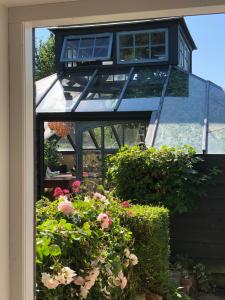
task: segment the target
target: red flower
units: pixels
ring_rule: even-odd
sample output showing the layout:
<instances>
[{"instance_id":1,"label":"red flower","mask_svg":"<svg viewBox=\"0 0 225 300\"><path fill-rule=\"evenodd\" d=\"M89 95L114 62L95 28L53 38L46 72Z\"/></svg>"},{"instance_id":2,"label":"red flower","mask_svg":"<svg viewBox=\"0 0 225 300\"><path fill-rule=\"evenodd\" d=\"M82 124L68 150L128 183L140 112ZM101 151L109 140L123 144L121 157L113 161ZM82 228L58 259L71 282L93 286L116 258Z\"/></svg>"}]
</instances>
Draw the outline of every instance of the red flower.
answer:
<instances>
[{"instance_id":1,"label":"red flower","mask_svg":"<svg viewBox=\"0 0 225 300\"><path fill-rule=\"evenodd\" d=\"M80 185L81 185L80 181L77 180L73 182L71 186L71 188L74 193L78 193L79 191Z\"/></svg>"},{"instance_id":2,"label":"red flower","mask_svg":"<svg viewBox=\"0 0 225 300\"><path fill-rule=\"evenodd\" d=\"M58 196L63 196L64 194L63 190L59 187L56 187L54 190L53 196L56 198L60 197Z\"/></svg>"},{"instance_id":3,"label":"red flower","mask_svg":"<svg viewBox=\"0 0 225 300\"><path fill-rule=\"evenodd\" d=\"M123 203L122 201L122 206L125 208L129 208L130 207L130 203L128 201L124 201Z\"/></svg>"},{"instance_id":4,"label":"red flower","mask_svg":"<svg viewBox=\"0 0 225 300\"><path fill-rule=\"evenodd\" d=\"M65 195L70 193L71 192L67 189L63 189L63 191Z\"/></svg>"},{"instance_id":5,"label":"red flower","mask_svg":"<svg viewBox=\"0 0 225 300\"><path fill-rule=\"evenodd\" d=\"M89 177L89 173L87 172L83 172L83 177Z\"/></svg>"}]
</instances>

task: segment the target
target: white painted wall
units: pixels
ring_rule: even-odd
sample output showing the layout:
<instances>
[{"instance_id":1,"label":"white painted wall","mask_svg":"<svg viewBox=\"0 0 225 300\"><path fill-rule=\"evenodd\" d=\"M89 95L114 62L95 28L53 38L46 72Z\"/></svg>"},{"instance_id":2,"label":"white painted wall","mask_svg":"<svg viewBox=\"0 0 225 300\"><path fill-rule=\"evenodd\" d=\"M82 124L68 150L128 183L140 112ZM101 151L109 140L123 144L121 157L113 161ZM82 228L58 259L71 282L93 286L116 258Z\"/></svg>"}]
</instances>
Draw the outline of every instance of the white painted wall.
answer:
<instances>
[{"instance_id":1,"label":"white painted wall","mask_svg":"<svg viewBox=\"0 0 225 300\"><path fill-rule=\"evenodd\" d=\"M0 264L0 299L9 300L9 110L8 87L9 84L8 79L8 10L0 4L0 196Z\"/></svg>"}]
</instances>

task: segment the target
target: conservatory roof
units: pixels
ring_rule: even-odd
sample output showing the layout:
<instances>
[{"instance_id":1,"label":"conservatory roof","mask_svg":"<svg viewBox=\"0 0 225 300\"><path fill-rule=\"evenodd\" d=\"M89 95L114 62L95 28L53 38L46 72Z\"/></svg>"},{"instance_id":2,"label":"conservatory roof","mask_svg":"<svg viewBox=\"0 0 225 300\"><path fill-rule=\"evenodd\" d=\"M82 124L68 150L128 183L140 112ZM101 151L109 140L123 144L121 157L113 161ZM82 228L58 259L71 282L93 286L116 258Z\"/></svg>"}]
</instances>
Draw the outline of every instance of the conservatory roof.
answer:
<instances>
[{"instance_id":1,"label":"conservatory roof","mask_svg":"<svg viewBox=\"0 0 225 300\"><path fill-rule=\"evenodd\" d=\"M51 76L36 82L36 112L40 115L60 113L64 115L83 112L94 113L100 113L113 112L116 114L119 112L134 112L140 113L149 112L150 121L145 142L147 146L152 146L159 147L163 145L174 146L180 146L188 144L194 147L198 153L214 153L225 154L225 91L220 87L211 82L202 79L190 73L185 72L177 67L159 67L149 66L139 67L137 66L128 68L123 66L117 68L99 66L99 69L73 71L67 70L63 74Z\"/></svg>"}]
</instances>

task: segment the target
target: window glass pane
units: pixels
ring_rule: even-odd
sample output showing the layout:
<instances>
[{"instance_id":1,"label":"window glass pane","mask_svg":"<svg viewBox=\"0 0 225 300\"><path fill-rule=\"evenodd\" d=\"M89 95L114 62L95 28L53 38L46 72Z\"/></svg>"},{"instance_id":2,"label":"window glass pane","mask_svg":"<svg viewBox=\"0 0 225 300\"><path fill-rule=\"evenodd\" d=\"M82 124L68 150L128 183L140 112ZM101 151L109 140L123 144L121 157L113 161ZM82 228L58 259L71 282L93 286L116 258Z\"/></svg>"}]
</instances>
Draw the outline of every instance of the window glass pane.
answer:
<instances>
[{"instance_id":1,"label":"window glass pane","mask_svg":"<svg viewBox=\"0 0 225 300\"><path fill-rule=\"evenodd\" d=\"M159 60L164 59L166 58L165 47L166 46L153 46L155 47L151 47L151 59L155 59Z\"/></svg>"},{"instance_id":2,"label":"window glass pane","mask_svg":"<svg viewBox=\"0 0 225 300\"><path fill-rule=\"evenodd\" d=\"M160 97L162 93L162 91L163 85L167 75L167 70L158 68L159 69L149 68L142 68L135 70L132 77L131 81L130 81L126 90L123 98L141 98L156 97Z\"/></svg>"},{"instance_id":3,"label":"window glass pane","mask_svg":"<svg viewBox=\"0 0 225 300\"><path fill-rule=\"evenodd\" d=\"M151 45L154 45L165 44L165 32L155 32L151 33Z\"/></svg>"},{"instance_id":4,"label":"window glass pane","mask_svg":"<svg viewBox=\"0 0 225 300\"><path fill-rule=\"evenodd\" d=\"M154 146L159 147L166 145L171 147L176 146L190 145L196 149L198 153L202 153L202 140L204 119L205 115L206 95L206 82L195 77L189 74L189 94L185 96L165 97L164 100L159 122L156 138Z\"/></svg>"},{"instance_id":5,"label":"window glass pane","mask_svg":"<svg viewBox=\"0 0 225 300\"><path fill-rule=\"evenodd\" d=\"M133 35L129 34L127 35L121 35L120 38L120 47L133 47L133 42L134 38Z\"/></svg>"},{"instance_id":6,"label":"window glass pane","mask_svg":"<svg viewBox=\"0 0 225 300\"><path fill-rule=\"evenodd\" d=\"M63 137L65 138L61 138L58 143L58 151L74 151L74 149L69 141L67 137Z\"/></svg>"},{"instance_id":7,"label":"window glass pane","mask_svg":"<svg viewBox=\"0 0 225 300\"><path fill-rule=\"evenodd\" d=\"M84 150L83 153L83 175L84 177L95 178L101 177L102 173L102 165L101 152L99 151Z\"/></svg>"},{"instance_id":8,"label":"window glass pane","mask_svg":"<svg viewBox=\"0 0 225 300\"><path fill-rule=\"evenodd\" d=\"M108 48L95 48L94 51L94 57L106 57L108 52Z\"/></svg>"},{"instance_id":9,"label":"window glass pane","mask_svg":"<svg viewBox=\"0 0 225 300\"><path fill-rule=\"evenodd\" d=\"M120 61L124 61L133 60L134 58L134 49L132 48L123 48L125 49L120 49Z\"/></svg>"},{"instance_id":10,"label":"window glass pane","mask_svg":"<svg viewBox=\"0 0 225 300\"><path fill-rule=\"evenodd\" d=\"M189 77L187 73L180 71L182 70L172 69L169 79L166 95L172 97L188 97L188 91Z\"/></svg>"},{"instance_id":11,"label":"window glass pane","mask_svg":"<svg viewBox=\"0 0 225 300\"><path fill-rule=\"evenodd\" d=\"M142 60L146 59L149 59L149 48L147 47L142 47L140 48L136 48L135 51L135 58L138 59L144 59Z\"/></svg>"},{"instance_id":12,"label":"window glass pane","mask_svg":"<svg viewBox=\"0 0 225 300\"><path fill-rule=\"evenodd\" d=\"M100 60L110 59L111 54L112 40L112 34L98 34L90 36L86 36L76 37L76 36L69 38L65 38L62 52L61 57L61 62L84 61L92 61L97 59ZM98 48L105 48L101 52Z\"/></svg>"},{"instance_id":13,"label":"window glass pane","mask_svg":"<svg viewBox=\"0 0 225 300\"><path fill-rule=\"evenodd\" d=\"M124 144L130 146L139 145L137 144L144 143L145 136L145 132L146 128L144 124L138 123L129 123L131 124L126 124L124 127Z\"/></svg>"},{"instance_id":14,"label":"window glass pane","mask_svg":"<svg viewBox=\"0 0 225 300\"><path fill-rule=\"evenodd\" d=\"M141 34L136 34L135 37L135 46L145 46L147 45L148 47L149 43L149 33L139 33Z\"/></svg>"},{"instance_id":15,"label":"window glass pane","mask_svg":"<svg viewBox=\"0 0 225 300\"><path fill-rule=\"evenodd\" d=\"M218 87L211 84L210 83L209 96L209 110L208 119L209 123L208 128L208 153L211 154L225 154L225 91L222 89Z\"/></svg>"},{"instance_id":16,"label":"window glass pane","mask_svg":"<svg viewBox=\"0 0 225 300\"><path fill-rule=\"evenodd\" d=\"M95 149L96 147L93 141L93 140L90 135L89 131L84 131L83 134L83 141L82 145L83 149Z\"/></svg>"},{"instance_id":17,"label":"window glass pane","mask_svg":"<svg viewBox=\"0 0 225 300\"><path fill-rule=\"evenodd\" d=\"M113 130L111 126L105 126L104 129L104 148L107 149L115 149L119 148L119 146L116 140Z\"/></svg>"},{"instance_id":18,"label":"window glass pane","mask_svg":"<svg viewBox=\"0 0 225 300\"><path fill-rule=\"evenodd\" d=\"M88 100L93 99L93 100L102 99L100 100L106 99L104 100L111 99L118 99L124 85L126 79L128 75L127 71L123 72L114 73L110 72L105 72L101 73L96 76L95 80L88 90L87 95L84 99Z\"/></svg>"}]
</instances>

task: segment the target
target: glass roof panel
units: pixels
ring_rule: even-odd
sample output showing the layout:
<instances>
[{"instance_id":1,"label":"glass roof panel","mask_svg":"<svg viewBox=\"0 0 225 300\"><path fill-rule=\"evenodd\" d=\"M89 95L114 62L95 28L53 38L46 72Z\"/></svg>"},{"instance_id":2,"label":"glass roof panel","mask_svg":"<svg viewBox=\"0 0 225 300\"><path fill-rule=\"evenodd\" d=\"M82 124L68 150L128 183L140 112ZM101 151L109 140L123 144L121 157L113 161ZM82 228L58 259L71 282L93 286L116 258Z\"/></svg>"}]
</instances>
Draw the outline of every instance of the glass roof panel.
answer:
<instances>
[{"instance_id":1,"label":"glass roof panel","mask_svg":"<svg viewBox=\"0 0 225 300\"><path fill-rule=\"evenodd\" d=\"M122 100L120 106L119 105L118 111L153 111L158 110L159 105L160 101L160 97L157 97L153 98L142 98L124 99Z\"/></svg>"},{"instance_id":2,"label":"glass roof panel","mask_svg":"<svg viewBox=\"0 0 225 300\"><path fill-rule=\"evenodd\" d=\"M167 76L167 69L162 68L158 68L147 67L143 68L135 68L135 70L124 94L123 99L145 98L160 97L161 97L162 93L163 85Z\"/></svg>"},{"instance_id":3,"label":"glass roof panel","mask_svg":"<svg viewBox=\"0 0 225 300\"><path fill-rule=\"evenodd\" d=\"M124 85L128 77L129 69L124 69L119 71L105 70L97 74L80 103L79 104L75 112L82 112L109 111L113 111L120 95Z\"/></svg>"},{"instance_id":4,"label":"glass roof panel","mask_svg":"<svg viewBox=\"0 0 225 300\"><path fill-rule=\"evenodd\" d=\"M37 105L44 95L48 90L54 83L57 79L57 74L54 74L39 80L35 82L35 86L36 90L35 89L36 95L36 105Z\"/></svg>"},{"instance_id":5,"label":"glass roof panel","mask_svg":"<svg viewBox=\"0 0 225 300\"><path fill-rule=\"evenodd\" d=\"M213 154L225 154L225 92L223 89L216 86L212 84L210 84L209 93L209 99L208 130L208 153Z\"/></svg>"},{"instance_id":6,"label":"glass roof panel","mask_svg":"<svg viewBox=\"0 0 225 300\"><path fill-rule=\"evenodd\" d=\"M76 104L80 96L90 79L93 72L89 71L84 73L73 73L67 74L63 76L56 82L48 93L38 106L37 111L38 113L43 112L70 112L75 104Z\"/></svg>"},{"instance_id":7,"label":"glass roof panel","mask_svg":"<svg viewBox=\"0 0 225 300\"><path fill-rule=\"evenodd\" d=\"M180 92L180 86L173 85L172 94L173 96L166 96L164 100L154 146L159 147L163 145L173 146L192 145L197 151L197 153L202 153L202 145L203 127L205 114L207 87L206 81L189 74L184 73L182 80L186 77L185 82L189 82L189 86L188 91L186 88ZM171 74L172 78L179 78L179 76L181 71L174 69ZM167 95L171 93L171 86L168 86ZM182 95L184 96L177 96Z\"/></svg>"}]
</instances>

